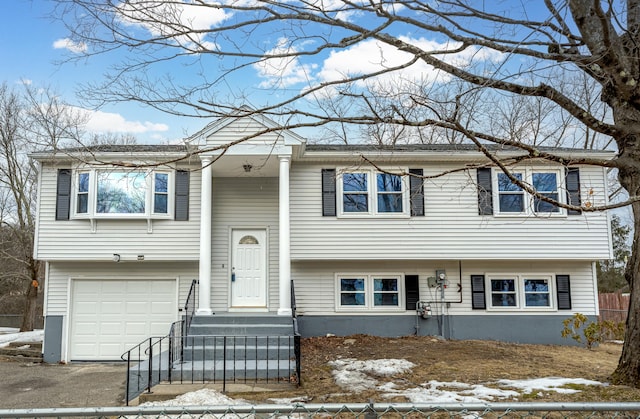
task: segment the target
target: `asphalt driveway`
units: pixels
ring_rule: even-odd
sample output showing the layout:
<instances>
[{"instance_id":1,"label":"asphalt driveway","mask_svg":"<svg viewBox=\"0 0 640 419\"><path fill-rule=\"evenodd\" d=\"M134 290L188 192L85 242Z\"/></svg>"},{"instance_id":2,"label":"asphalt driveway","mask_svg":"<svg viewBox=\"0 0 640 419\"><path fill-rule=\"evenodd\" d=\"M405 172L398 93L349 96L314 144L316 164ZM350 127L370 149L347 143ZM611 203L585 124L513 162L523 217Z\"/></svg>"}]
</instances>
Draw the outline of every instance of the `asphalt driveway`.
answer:
<instances>
[{"instance_id":1,"label":"asphalt driveway","mask_svg":"<svg viewBox=\"0 0 640 419\"><path fill-rule=\"evenodd\" d=\"M102 407L123 406L126 374L126 365L122 363L112 364L104 363L43 364L12 361L0 361L0 409L14 409L64 407Z\"/></svg>"}]
</instances>

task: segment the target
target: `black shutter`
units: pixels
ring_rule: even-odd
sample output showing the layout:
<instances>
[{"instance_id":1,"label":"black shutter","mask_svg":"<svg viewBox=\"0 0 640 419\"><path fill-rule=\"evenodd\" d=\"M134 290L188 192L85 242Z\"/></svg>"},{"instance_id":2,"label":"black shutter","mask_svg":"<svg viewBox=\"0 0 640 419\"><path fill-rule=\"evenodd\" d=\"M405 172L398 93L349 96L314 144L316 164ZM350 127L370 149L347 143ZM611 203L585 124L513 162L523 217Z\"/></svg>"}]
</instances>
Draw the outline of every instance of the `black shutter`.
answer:
<instances>
[{"instance_id":1,"label":"black shutter","mask_svg":"<svg viewBox=\"0 0 640 419\"><path fill-rule=\"evenodd\" d=\"M336 169L322 169L322 212L323 216L336 216Z\"/></svg>"},{"instance_id":2,"label":"black shutter","mask_svg":"<svg viewBox=\"0 0 640 419\"><path fill-rule=\"evenodd\" d=\"M416 310L419 297L419 275L405 275L405 294L406 310Z\"/></svg>"},{"instance_id":3,"label":"black shutter","mask_svg":"<svg viewBox=\"0 0 640 419\"><path fill-rule=\"evenodd\" d=\"M179 170L175 172L175 221L187 221L189 218L189 183L190 175L189 171Z\"/></svg>"},{"instance_id":4,"label":"black shutter","mask_svg":"<svg viewBox=\"0 0 640 419\"><path fill-rule=\"evenodd\" d=\"M492 179L492 173L491 168L478 168L477 171L478 204L478 211L479 215L493 215Z\"/></svg>"},{"instance_id":5,"label":"black shutter","mask_svg":"<svg viewBox=\"0 0 640 419\"><path fill-rule=\"evenodd\" d=\"M567 195L567 203L571 205L579 206L581 205L580 188L580 179L579 168L567 168L565 172L566 187ZM581 214L581 210L574 210L570 209L567 211L569 215L577 215Z\"/></svg>"},{"instance_id":6,"label":"black shutter","mask_svg":"<svg viewBox=\"0 0 640 419\"><path fill-rule=\"evenodd\" d=\"M570 280L570 275L556 275L557 302L559 310L569 310L572 308L571 303Z\"/></svg>"},{"instance_id":7,"label":"black shutter","mask_svg":"<svg viewBox=\"0 0 640 419\"><path fill-rule=\"evenodd\" d=\"M411 176L409 177L410 189L411 216L425 216L424 205L424 186L423 188L424 181L422 177L423 175L423 169L409 169L409 173Z\"/></svg>"},{"instance_id":8,"label":"black shutter","mask_svg":"<svg viewBox=\"0 0 640 419\"><path fill-rule=\"evenodd\" d=\"M57 176L56 210L55 219L58 220L69 220L70 216L71 179L72 173L70 169L59 169Z\"/></svg>"},{"instance_id":9,"label":"black shutter","mask_svg":"<svg viewBox=\"0 0 640 419\"><path fill-rule=\"evenodd\" d=\"M471 275L472 304L472 309L486 309L485 288L485 279L484 275Z\"/></svg>"}]
</instances>

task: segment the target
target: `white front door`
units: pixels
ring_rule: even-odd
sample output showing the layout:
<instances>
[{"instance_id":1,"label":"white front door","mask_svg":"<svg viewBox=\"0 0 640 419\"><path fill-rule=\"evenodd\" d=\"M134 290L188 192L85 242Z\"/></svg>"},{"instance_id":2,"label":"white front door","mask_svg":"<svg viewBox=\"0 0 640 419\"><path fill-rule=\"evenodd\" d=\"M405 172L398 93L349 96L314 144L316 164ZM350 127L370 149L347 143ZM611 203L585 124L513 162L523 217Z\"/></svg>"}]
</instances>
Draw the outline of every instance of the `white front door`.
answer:
<instances>
[{"instance_id":1,"label":"white front door","mask_svg":"<svg viewBox=\"0 0 640 419\"><path fill-rule=\"evenodd\" d=\"M237 229L232 231L232 254L231 295L231 306L241 308L265 308L267 287L266 274L266 230L262 229L256 230Z\"/></svg>"}]
</instances>

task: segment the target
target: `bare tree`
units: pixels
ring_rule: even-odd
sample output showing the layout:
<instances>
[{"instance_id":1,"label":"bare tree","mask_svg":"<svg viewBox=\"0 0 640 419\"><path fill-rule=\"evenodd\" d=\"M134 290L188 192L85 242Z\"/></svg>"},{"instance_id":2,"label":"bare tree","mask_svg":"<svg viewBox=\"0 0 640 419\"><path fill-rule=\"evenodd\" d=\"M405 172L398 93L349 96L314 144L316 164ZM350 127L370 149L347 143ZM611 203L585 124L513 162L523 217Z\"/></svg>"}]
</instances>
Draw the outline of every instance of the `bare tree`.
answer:
<instances>
[{"instance_id":1,"label":"bare tree","mask_svg":"<svg viewBox=\"0 0 640 419\"><path fill-rule=\"evenodd\" d=\"M259 1L151 0L59 0L58 15L68 23L71 43L86 56L117 53L116 64L104 81L83 89L84 97L98 104L131 99L176 115L225 116L245 102L289 128L326 126L344 141L368 127L385 126L382 138L389 137L392 143L407 132L420 138L461 138L476 145L498 168L508 170L484 145L488 143L520 147L532 158L568 163L601 165L616 170L634 213L634 246L625 275L632 293L624 348L613 382L640 385L640 0L542 0L527 2L476 2L464 0L421 1L416 0L353 2L349 0L297 2ZM569 162L537 146L541 144L560 145L569 137L573 145L612 141L619 152L611 161L584 159ZM245 77L252 69L264 81L253 90L273 89L279 91L257 106L250 101L252 85L239 86L234 77ZM168 60L197 69L180 79L161 70ZM524 104L538 114L538 119L512 112L513 108ZM547 129L544 120L564 121L564 129ZM606 210L622 203L582 211ZM528 193L536 194L532 188L521 185ZM595 106L600 99L605 109ZM314 67L322 59L326 65ZM233 91L225 87L235 82Z\"/></svg>"},{"instance_id":2,"label":"bare tree","mask_svg":"<svg viewBox=\"0 0 640 419\"><path fill-rule=\"evenodd\" d=\"M41 265L34 257L33 253L38 169L33 161L28 158L27 153L37 150L56 147L60 144L69 144L78 142L79 126L79 118L71 107L64 104L51 91L37 89L26 86L21 90L10 89L6 84L0 84L0 264L1 268L0 279L6 287L18 287L22 289L25 298L23 321L21 327L22 331L33 330L36 314L37 297L41 279Z\"/></svg>"}]
</instances>

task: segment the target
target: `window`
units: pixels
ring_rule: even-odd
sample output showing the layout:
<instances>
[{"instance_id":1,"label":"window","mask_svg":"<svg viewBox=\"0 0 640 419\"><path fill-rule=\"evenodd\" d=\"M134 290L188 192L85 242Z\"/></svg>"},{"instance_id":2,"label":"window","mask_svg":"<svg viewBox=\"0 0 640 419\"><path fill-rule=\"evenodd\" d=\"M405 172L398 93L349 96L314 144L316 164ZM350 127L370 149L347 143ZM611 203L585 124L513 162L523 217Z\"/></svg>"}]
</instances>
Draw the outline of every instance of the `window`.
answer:
<instances>
[{"instance_id":1,"label":"window","mask_svg":"<svg viewBox=\"0 0 640 419\"><path fill-rule=\"evenodd\" d=\"M401 290L401 275L393 274L379 274L355 275L343 274L337 276L337 308L344 310L385 310L402 309L403 304Z\"/></svg>"},{"instance_id":2,"label":"window","mask_svg":"<svg viewBox=\"0 0 640 419\"><path fill-rule=\"evenodd\" d=\"M504 173L498 173L499 210L503 213L520 213L524 212L524 191L519 186L512 182L510 178ZM522 182L522 173L513 173L512 176Z\"/></svg>"},{"instance_id":3,"label":"window","mask_svg":"<svg viewBox=\"0 0 640 419\"><path fill-rule=\"evenodd\" d=\"M495 184L495 190L497 190L495 206L497 206L499 214L508 215L551 214L564 214L564 212L557 206L545 201L538 197L531 196L527 193L519 186L512 182L510 178L504 173L496 171ZM532 186L533 189L541 195L554 200L562 200L564 195L559 193L559 186L561 179L561 175L560 171L554 170L538 170L528 169L518 172L511 172L513 177L522 182Z\"/></svg>"},{"instance_id":4,"label":"window","mask_svg":"<svg viewBox=\"0 0 640 419\"><path fill-rule=\"evenodd\" d=\"M369 171L351 172L343 173L340 177L340 193L342 197L341 215L408 215L408 189L407 182L402 175Z\"/></svg>"},{"instance_id":5,"label":"window","mask_svg":"<svg viewBox=\"0 0 640 419\"><path fill-rule=\"evenodd\" d=\"M76 212L79 214L84 214L88 213L89 195L89 178L90 174L87 172L81 172L78 174L77 189Z\"/></svg>"},{"instance_id":6,"label":"window","mask_svg":"<svg viewBox=\"0 0 640 419\"><path fill-rule=\"evenodd\" d=\"M141 172L97 172L97 184L96 213L101 214L144 214L146 210L146 184L145 173Z\"/></svg>"},{"instance_id":7,"label":"window","mask_svg":"<svg viewBox=\"0 0 640 419\"><path fill-rule=\"evenodd\" d=\"M342 176L343 194L343 211L346 213L367 213L369 208L368 203L368 178L367 173L346 173Z\"/></svg>"},{"instance_id":8,"label":"window","mask_svg":"<svg viewBox=\"0 0 640 419\"><path fill-rule=\"evenodd\" d=\"M168 205L169 201L168 196L168 187L169 175L166 173L154 173L154 214L168 214Z\"/></svg>"},{"instance_id":9,"label":"window","mask_svg":"<svg viewBox=\"0 0 640 419\"><path fill-rule=\"evenodd\" d=\"M551 275L527 274L519 275L515 275L493 274L495 275L487 275L488 287L490 291L489 308L497 310L506 309L527 309L531 310L540 309L553 309L553 304L551 282Z\"/></svg>"},{"instance_id":10,"label":"window","mask_svg":"<svg viewBox=\"0 0 640 419\"><path fill-rule=\"evenodd\" d=\"M75 196L75 217L101 218L142 217L168 217L173 207L173 186L171 182L173 178L173 172L131 170L90 170L78 172L76 177Z\"/></svg>"},{"instance_id":11,"label":"window","mask_svg":"<svg viewBox=\"0 0 640 419\"><path fill-rule=\"evenodd\" d=\"M402 213L403 209L402 176L385 173L379 173L376 175L377 179L377 198L378 212L385 213Z\"/></svg>"},{"instance_id":12,"label":"window","mask_svg":"<svg viewBox=\"0 0 640 419\"><path fill-rule=\"evenodd\" d=\"M558 177L556 172L542 172L538 173L534 172L532 175L532 183L535 190L542 195L546 197L558 201ZM556 206L537 197L534 197L534 212L559 212L559 207Z\"/></svg>"}]
</instances>

